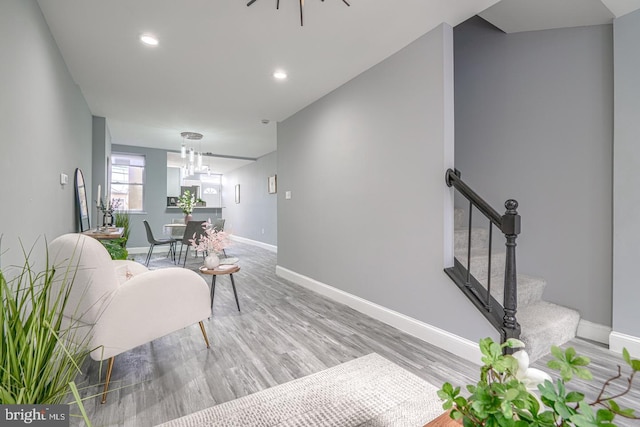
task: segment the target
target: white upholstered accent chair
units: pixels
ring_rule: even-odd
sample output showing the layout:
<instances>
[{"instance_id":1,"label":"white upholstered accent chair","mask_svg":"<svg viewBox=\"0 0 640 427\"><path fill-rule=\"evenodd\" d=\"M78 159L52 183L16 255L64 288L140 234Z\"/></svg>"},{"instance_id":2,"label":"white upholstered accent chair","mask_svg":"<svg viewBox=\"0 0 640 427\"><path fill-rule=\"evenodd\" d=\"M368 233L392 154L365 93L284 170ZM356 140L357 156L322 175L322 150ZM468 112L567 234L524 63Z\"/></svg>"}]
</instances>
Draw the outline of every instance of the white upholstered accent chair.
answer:
<instances>
[{"instance_id":1,"label":"white upholstered accent chair","mask_svg":"<svg viewBox=\"0 0 640 427\"><path fill-rule=\"evenodd\" d=\"M199 323L207 348L209 343L203 323L211 314L210 294L208 286L204 279L195 272L179 267L162 269L151 271L141 264L131 261L113 261L101 243L90 237L79 234L65 234L53 240L49 245L49 256L54 266L58 266L55 281L59 285L68 267L75 276L65 311L65 318L76 326L90 331L89 340L90 357L96 361L108 360L107 370L102 402L105 402L115 356L182 328Z\"/></svg>"}]
</instances>

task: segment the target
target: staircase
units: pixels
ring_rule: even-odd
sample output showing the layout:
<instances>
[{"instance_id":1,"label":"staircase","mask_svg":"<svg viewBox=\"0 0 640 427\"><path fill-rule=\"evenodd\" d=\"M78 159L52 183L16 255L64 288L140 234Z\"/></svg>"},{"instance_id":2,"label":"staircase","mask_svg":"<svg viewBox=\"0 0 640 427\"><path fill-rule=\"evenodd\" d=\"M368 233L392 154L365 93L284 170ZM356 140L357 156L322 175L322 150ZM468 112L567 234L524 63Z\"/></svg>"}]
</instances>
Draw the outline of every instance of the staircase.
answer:
<instances>
[{"instance_id":1,"label":"staircase","mask_svg":"<svg viewBox=\"0 0 640 427\"><path fill-rule=\"evenodd\" d=\"M532 362L548 353L552 345L560 345L572 339L575 335L580 317L577 311L542 300L542 296L547 283L543 278L517 274L517 320L521 327L520 339L526 344L526 349ZM488 247L489 243L488 230L483 228L471 228L471 256L470 269L471 273L486 289L488 280ZM503 292L505 261L504 239L494 237L491 261L491 294L500 304L503 300ZM468 223L464 221L464 209L455 209L455 234L454 249L456 258L465 266L467 265Z\"/></svg>"}]
</instances>

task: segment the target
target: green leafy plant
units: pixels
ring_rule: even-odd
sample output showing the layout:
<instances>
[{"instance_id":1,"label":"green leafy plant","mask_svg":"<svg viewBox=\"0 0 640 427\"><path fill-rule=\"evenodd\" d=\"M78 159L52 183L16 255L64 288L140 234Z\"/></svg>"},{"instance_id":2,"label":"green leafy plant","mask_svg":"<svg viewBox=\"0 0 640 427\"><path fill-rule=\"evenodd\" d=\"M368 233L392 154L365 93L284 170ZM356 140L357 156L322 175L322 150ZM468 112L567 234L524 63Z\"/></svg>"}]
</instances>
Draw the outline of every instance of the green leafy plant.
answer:
<instances>
[{"instance_id":1,"label":"green leafy plant","mask_svg":"<svg viewBox=\"0 0 640 427\"><path fill-rule=\"evenodd\" d=\"M126 247L127 242L130 234L130 227L131 223L130 218L130 214L125 211L118 211L115 215L115 227L121 227L124 229L123 236L119 240L122 247Z\"/></svg>"},{"instance_id":2,"label":"green leafy plant","mask_svg":"<svg viewBox=\"0 0 640 427\"><path fill-rule=\"evenodd\" d=\"M89 352L85 345L90 337L80 335L74 324L65 324L62 313L68 304L75 271L74 266L66 266L62 274L56 277L58 284L54 282L55 267L49 264L48 254L43 271L35 271L29 260L31 253L27 253L23 250L25 260L17 275L9 280L4 272L0 269L0 325L2 332L0 339L0 404L60 404L78 389L74 380L80 372L80 367ZM89 425L81 400L75 400Z\"/></svg>"},{"instance_id":3,"label":"green leafy plant","mask_svg":"<svg viewBox=\"0 0 640 427\"><path fill-rule=\"evenodd\" d=\"M113 239L111 240L101 240L102 245L106 248L110 255L113 260L127 260L128 252L126 248L121 245L120 239Z\"/></svg>"},{"instance_id":4,"label":"green leafy plant","mask_svg":"<svg viewBox=\"0 0 640 427\"><path fill-rule=\"evenodd\" d=\"M177 202L177 206L182 209L182 210L185 215L192 214L193 210L197 203L204 202L198 198L188 190L185 190L183 194L179 197Z\"/></svg>"},{"instance_id":5,"label":"green leafy plant","mask_svg":"<svg viewBox=\"0 0 640 427\"><path fill-rule=\"evenodd\" d=\"M639 419L633 409L622 408L615 400L629 392L635 375L640 369L640 360L632 359L625 348L622 355L630 370L630 374L625 378L627 386L623 391L612 395L608 394L610 386L616 381L623 378L622 369L618 365L618 374L607 380L595 400L588 403L583 392L567 390L566 384L575 377L591 381L592 375L587 367L590 362L589 358L577 355L572 346L563 351L558 347L552 347L551 351L554 358L547 364L550 368L559 371L560 378L554 382L547 380L538 385L539 397L527 389L525 382L518 378L519 363L515 356L503 354L504 348L516 348L525 346L521 341L511 339L502 344L497 344L490 338L479 341L483 364L480 369L480 380L475 384L467 385L468 397L463 396L459 387L454 387L447 381L438 392L439 397L444 401L443 408L450 411L451 418L462 420L464 427L481 426L521 427L526 426L553 427L568 426L585 427L616 426L613 422L616 416L632 419Z\"/></svg>"},{"instance_id":6,"label":"green leafy plant","mask_svg":"<svg viewBox=\"0 0 640 427\"><path fill-rule=\"evenodd\" d=\"M126 260L128 256L128 251L126 247L130 232L130 214L127 212L120 211L115 213L115 227L121 227L124 229L122 237L117 239L105 240L101 240L101 242L108 252L113 260Z\"/></svg>"}]
</instances>

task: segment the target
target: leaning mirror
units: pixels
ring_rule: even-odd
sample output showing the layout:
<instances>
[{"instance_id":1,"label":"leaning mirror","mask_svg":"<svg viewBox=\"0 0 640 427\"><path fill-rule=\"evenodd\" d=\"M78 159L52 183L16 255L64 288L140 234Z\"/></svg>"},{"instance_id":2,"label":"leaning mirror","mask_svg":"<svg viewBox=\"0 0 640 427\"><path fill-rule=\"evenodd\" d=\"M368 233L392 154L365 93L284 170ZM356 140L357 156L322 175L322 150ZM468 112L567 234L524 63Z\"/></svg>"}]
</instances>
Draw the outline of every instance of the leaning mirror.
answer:
<instances>
[{"instance_id":1,"label":"leaning mirror","mask_svg":"<svg viewBox=\"0 0 640 427\"><path fill-rule=\"evenodd\" d=\"M75 181L76 209L79 229L81 233L90 229L89 209L88 208L86 188L84 178L81 169L77 168L75 172Z\"/></svg>"}]
</instances>

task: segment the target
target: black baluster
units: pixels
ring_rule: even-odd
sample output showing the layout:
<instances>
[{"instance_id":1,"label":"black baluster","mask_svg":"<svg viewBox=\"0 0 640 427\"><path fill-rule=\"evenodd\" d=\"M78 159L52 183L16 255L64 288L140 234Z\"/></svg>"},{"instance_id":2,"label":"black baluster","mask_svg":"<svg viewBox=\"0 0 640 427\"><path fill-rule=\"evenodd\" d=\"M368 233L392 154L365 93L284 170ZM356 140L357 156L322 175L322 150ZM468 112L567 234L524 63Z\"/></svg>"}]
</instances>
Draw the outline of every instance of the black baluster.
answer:
<instances>
[{"instance_id":1,"label":"black baluster","mask_svg":"<svg viewBox=\"0 0 640 427\"><path fill-rule=\"evenodd\" d=\"M502 216L502 231L505 235L506 239L506 257L504 287L504 300L503 304L505 314L503 320L503 339L514 338L519 338L520 328L516 318L517 306L517 284L516 261L516 240L517 236L520 232L520 215L517 213L518 201L510 199L505 202L506 213Z\"/></svg>"},{"instance_id":2,"label":"black baluster","mask_svg":"<svg viewBox=\"0 0 640 427\"><path fill-rule=\"evenodd\" d=\"M468 236L467 259L467 271L465 287L470 287L471 285L470 279L471 273L470 274L471 254L471 238L472 218L472 214L473 204L474 203L470 202L469 207L469 211L468 232Z\"/></svg>"},{"instance_id":3,"label":"black baluster","mask_svg":"<svg viewBox=\"0 0 640 427\"><path fill-rule=\"evenodd\" d=\"M490 228L489 229L489 237L488 258L488 262L487 285L487 294L486 298L485 307L490 313L492 310L490 303L491 293L491 275L492 255L491 251L492 247L492 228L493 224L489 221Z\"/></svg>"}]
</instances>

